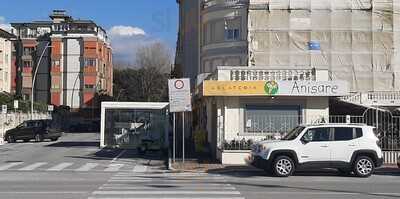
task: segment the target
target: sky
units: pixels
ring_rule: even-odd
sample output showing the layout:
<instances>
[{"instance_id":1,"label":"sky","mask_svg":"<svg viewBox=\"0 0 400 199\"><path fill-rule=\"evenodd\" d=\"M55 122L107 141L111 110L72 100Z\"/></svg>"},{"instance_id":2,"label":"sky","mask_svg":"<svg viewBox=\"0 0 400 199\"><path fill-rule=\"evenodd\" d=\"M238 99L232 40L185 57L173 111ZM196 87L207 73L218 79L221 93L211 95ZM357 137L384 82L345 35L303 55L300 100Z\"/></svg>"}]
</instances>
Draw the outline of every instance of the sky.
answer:
<instances>
[{"instance_id":1,"label":"sky","mask_svg":"<svg viewBox=\"0 0 400 199\"><path fill-rule=\"evenodd\" d=\"M149 44L153 42L164 42L170 49L172 54L174 53L176 44L178 20L178 6L175 0L1 0L0 11L0 28L6 29L9 28L9 23L16 22L29 22L35 20L49 20L48 15L55 9L62 9L67 10L68 14L72 16L76 19L89 19L94 21L99 25L106 29L110 37L114 54L114 61L120 63L133 64L135 51L138 47Z\"/></svg>"}]
</instances>

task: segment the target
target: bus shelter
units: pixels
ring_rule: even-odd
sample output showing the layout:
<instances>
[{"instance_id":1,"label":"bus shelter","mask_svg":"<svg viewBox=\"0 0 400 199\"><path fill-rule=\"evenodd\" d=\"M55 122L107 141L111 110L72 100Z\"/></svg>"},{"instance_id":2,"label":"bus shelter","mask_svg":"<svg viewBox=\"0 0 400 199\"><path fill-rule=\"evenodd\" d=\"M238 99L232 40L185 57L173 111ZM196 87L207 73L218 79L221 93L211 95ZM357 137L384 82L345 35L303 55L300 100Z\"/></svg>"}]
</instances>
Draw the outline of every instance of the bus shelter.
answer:
<instances>
[{"instance_id":1,"label":"bus shelter","mask_svg":"<svg viewBox=\"0 0 400 199\"><path fill-rule=\"evenodd\" d=\"M131 102L102 102L101 107L101 139L100 148L112 148L137 149L140 151L155 150L159 150L168 145L168 131L169 127L168 110L168 103Z\"/></svg>"}]
</instances>

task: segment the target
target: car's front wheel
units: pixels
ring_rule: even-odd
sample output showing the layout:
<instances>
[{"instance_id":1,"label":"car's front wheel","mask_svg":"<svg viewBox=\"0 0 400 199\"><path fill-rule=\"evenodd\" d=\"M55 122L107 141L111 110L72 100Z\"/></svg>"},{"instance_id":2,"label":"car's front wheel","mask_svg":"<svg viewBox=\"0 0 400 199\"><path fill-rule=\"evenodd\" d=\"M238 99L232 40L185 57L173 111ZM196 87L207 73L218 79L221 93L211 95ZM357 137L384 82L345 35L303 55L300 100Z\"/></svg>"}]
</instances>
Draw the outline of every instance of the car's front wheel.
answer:
<instances>
[{"instance_id":1,"label":"car's front wheel","mask_svg":"<svg viewBox=\"0 0 400 199\"><path fill-rule=\"evenodd\" d=\"M359 156L354 163L354 165L353 172L359 177L368 177L372 175L374 171L375 167L374 163L370 157L364 156Z\"/></svg>"},{"instance_id":2,"label":"car's front wheel","mask_svg":"<svg viewBox=\"0 0 400 199\"><path fill-rule=\"evenodd\" d=\"M280 156L276 158L273 163L273 171L275 175L275 176L282 177L287 177L292 175L295 169L295 165L293 161L290 157L286 156Z\"/></svg>"},{"instance_id":3,"label":"car's front wheel","mask_svg":"<svg viewBox=\"0 0 400 199\"><path fill-rule=\"evenodd\" d=\"M15 136L9 135L7 137L7 142L10 143L14 143L16 141L14 137Z\"/></svg>"}]
</instances>

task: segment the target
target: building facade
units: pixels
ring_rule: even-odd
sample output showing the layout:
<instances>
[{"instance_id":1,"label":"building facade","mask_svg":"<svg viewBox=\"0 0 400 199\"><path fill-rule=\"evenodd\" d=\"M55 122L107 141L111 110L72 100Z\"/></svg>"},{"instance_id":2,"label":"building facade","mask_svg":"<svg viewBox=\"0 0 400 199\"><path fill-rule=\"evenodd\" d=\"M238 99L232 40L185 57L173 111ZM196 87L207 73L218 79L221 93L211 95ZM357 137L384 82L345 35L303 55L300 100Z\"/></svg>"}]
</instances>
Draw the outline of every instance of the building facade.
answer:
<instances>
[{"instance_id":1,"label":"building facade","mask_svg":"<svg viewBox=\"0 0 400 199\"><path fill-rule=\"evenodd\" d=\"M181 66L185 77L195 78L196 86L195 91L196 117L200 119L196 128L206 129L213 154L224 163L229 163L230 155L223 152L225 147L229 147L233 140L246 140L273 139L281 136L287 131L300 123L329 122L329 100L336 97L356 105L383 105L389 103L393 106L400 106L400 84L398 76L400 71L400 50L399 18L395 16L400 11L399 0L381 1L363 1L341 0L336 1L256 0L198 0L197 3L181 0L179 4L181 9L180 33L178 38L177 67ZM193 22L185 22L186 12L198 9L198 16ZM199 24L197 37L189 42L190 34L190 24ZM199 62L190 61L191 57L198 57ZM186 51L187 46L198 49ZM190 45L194 41L198 41L199 45Z\"/></svg>"},{"instance_id":2,"label":"building facade","mask_svg":"<svg viewBox=\"0 0 400 199\"><path fill-rule=\"evenodd\" d=\"M13 81L11 77L13 65L12 52L13 54L13 40L16 36L4 30L0 29L0 92L5 92L10 93L12 89L12 81Z\"/></svg>"},{"instance_id":3,"label":"building facade","mask_svg":"<svg viewBox=\"0 0 400 199\"><path fill-rule=\"evenodd\" d=\"M26 23L12 23L13 31L18 37L16 44L17 48L16 59L17 75L17 90L26 99L31 98L31 91L34 71L38 65L35 83L34 94L34 100L58 106L63 105L74 109L89 108L93 108L96 94L103 94L112 95L112 50L105 30L94 22L90 20L78 20L74 19L63 10L56 10L50 15L51 21L37 21Z\"/></svg>"}]
</instances>

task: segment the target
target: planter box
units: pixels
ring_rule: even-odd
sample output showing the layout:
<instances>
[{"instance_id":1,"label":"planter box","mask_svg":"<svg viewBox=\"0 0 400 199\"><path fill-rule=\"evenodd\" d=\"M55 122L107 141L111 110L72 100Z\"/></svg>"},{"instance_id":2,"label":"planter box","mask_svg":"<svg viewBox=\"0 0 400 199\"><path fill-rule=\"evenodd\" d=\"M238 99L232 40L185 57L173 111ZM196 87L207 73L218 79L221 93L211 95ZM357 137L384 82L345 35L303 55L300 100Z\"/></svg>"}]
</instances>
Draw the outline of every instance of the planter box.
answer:
<instances>
[{"instance_id":1,"label":"planter box","mask_svg":"<svg viewBox=\"0 0 400 199\"><path fill-rule=\"evenodd\" d=\"M249 155L250 154L250 150L227 150L223 151L219 150L217 152L217 157L221 162L222 164L227 165L246 165L246 161L245 160Z\"/></svg>"}]
</instances>

